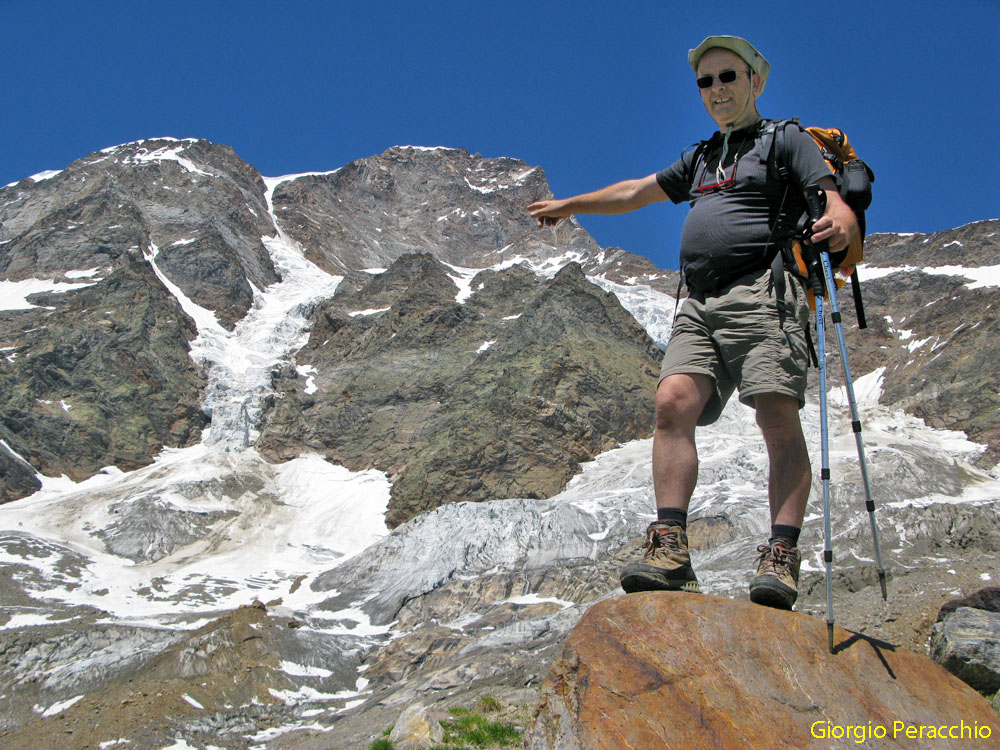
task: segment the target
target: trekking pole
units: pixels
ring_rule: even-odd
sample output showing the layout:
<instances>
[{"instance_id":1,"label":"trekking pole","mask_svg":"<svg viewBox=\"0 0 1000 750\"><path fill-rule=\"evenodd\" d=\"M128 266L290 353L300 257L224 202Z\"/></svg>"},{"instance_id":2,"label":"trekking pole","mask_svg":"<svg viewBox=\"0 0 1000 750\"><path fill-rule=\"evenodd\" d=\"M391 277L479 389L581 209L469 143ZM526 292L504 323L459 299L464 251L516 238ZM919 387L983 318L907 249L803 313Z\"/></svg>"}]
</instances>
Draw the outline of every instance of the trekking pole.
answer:
<instances>
[{"instance_id":1,"label":"trekking pole","mask_svg":"<svg viewBox=\"0 0 1000 750\"><path fill-rule=\"evenodd\" d=\"M832 544L830 500L830 483L831 477L829 453L829 442L826 373L825 332L823 303L823 289L814 287L816 303L817 352L820 394L821 464L821 474L823 493L824 533L824 557L826 577L827 607L827 625L830 654L834 653L834 616L832 586L832 563L833 559Z\"/></svg>"},{"instance_id":2,"label":"trekking pole","mask_svg":"<svg viewBox=\"0 0 1000 750\"><path fill-rule=\"evenodd\" d=\"M820 254L815 245L804 245L803 249L807 255L808 281L815 298L817 339L817 361L819 373L821 449L821 474L823 493L824 533L824 557L826 576L828 645L830 653L834 653L834 613L832 587L832 544L830 502L830 476L828 419L827 404L824 306L825 291ZM806 195L811 228L811 222L822 216L824 208L823 201L825 197L822 192L809 190Z\"/></svg>"},{"instance_id":3,"label":"trekking pole","mask_svg":"<svg viewBox=\"0 0 1000 750\"><path fill-rule=\"evenodd\" d=\"M838 335L839 343L852 422L852 427L855 437L866 501L866 506L869 516L876 561L876 568L883 600L887 600L886 575L881 556L878 532L874 513L876 508L872 497L861 430L861 426L847 354L847 350L839 306L836 295L836 288L828 251L821 249L819 253L827 289L833 290L830 295L831 317Z\"/></svg>"}]
</instances>

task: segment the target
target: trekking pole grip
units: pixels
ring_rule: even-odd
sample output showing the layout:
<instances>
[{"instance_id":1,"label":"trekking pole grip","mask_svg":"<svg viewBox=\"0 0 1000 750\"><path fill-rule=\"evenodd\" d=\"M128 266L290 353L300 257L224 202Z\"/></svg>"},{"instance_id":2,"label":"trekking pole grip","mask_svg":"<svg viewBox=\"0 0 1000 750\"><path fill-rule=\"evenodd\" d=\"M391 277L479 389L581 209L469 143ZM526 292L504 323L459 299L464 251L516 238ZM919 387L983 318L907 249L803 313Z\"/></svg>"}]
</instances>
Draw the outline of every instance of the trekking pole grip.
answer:
<instances>
[{"instance_id":1,"label":"trekking pole grip","mask_svg":"<svg viewBox=\"0 0 1000 750\"><path fill-rule=\"evenodd\" d=\"M822 252L828 252L828 242L824 240L818 243L810 243L804 246L806 255L809 283L815 295L824 297L826 288L820 256ZM813 225L823 216L826 208L826 195L818 185L812 184L805 189L805 195L808 219L806 229L806 235L811 234Z\"/></svg>"}]
</instances>

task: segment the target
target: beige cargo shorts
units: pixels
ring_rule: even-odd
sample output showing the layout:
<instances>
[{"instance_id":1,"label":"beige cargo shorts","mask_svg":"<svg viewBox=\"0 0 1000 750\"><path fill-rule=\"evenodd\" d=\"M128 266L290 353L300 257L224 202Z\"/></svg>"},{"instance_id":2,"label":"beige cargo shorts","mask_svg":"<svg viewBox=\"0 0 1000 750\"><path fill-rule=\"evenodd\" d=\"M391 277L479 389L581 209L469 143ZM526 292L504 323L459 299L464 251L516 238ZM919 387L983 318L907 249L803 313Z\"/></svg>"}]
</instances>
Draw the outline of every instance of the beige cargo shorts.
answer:
<instances>
[{"instance_id":1,"label":"beige cargo shorts","mask_svg":"<svg viewBox=\"0 0 1000 750\"><path fill-rule=\"evenodd\" d=\"M694 294L685 300L676 317L661 367L660 380L672 374L705 374L714 381L715 393L708 401L698 421L699 425L711 424L717 420L734 390L738 389L740 402L753 407L756 394L773 393L788 395L797 399L801 408L806 390L809 349L805 332L809 322L809 310L806 291L801 280L784 270L784 315L779 313L771 268L742 277L711 295Z\"/></svg>"}]
</instances>

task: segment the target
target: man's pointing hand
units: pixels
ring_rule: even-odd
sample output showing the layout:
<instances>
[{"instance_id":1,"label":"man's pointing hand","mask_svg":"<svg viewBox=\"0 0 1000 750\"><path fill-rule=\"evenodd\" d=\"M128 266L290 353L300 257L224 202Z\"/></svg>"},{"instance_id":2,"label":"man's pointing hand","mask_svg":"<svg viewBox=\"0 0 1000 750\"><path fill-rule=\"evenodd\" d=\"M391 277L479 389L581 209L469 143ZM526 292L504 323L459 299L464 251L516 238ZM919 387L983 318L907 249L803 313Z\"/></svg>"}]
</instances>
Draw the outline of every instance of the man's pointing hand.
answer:
<instances>
[{"instance_id":1,"label":"man's pointing hand","mask_svg":"<svg viewBox=\"0 0 1000 750\"><path fill-rule=\"evenodd\" d=\"M566 208L566 201L553 199L534 202L528 206L528 210L531 217L537 219L539 227L555 225L559 220L570 217L573 213Z\"/></svg>"}]
</instances>

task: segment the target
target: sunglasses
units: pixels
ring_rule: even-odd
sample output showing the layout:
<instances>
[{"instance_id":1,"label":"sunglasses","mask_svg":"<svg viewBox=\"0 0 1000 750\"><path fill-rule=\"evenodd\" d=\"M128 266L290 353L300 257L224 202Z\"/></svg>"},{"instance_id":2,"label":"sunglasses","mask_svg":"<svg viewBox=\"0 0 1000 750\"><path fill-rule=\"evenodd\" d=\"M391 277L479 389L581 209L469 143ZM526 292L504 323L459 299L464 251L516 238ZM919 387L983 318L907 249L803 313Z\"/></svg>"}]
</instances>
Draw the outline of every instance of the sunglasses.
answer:
<instances>
[{"instance_id":1,"label":"sunglasses","mask_svg":"<svg viewBox=\"0 0 1000 750\"><path fill-rule=\"evenodd\" d=\"M705 194L725 190L734 186L738 165L741 160L737 157L731 167L731 171L727 177L725 168L715 170L714 175L715 181L710 183L706 184L706 180L711 180L713 176L710 170L706 168L703 172L699 181L699 184L695 186L695 190L700 194Z\"/></svg>"},{"instance_id":2,"label":"sunglasses","mask_svg":"<svg viewBox=\"0 0 1000 750\"><path fill-rule=\"evenodd\" d=\"M718 79L720 83L725 84L733 83L736 79L739 72L744 72L749 75L752 71L748 70L741 71L729 70L724 70L717 75ZM696 79L697 86L701 89L706 89L712 87L714 82L715 76L709 74Z\"/></svg>"}]
</instances>

